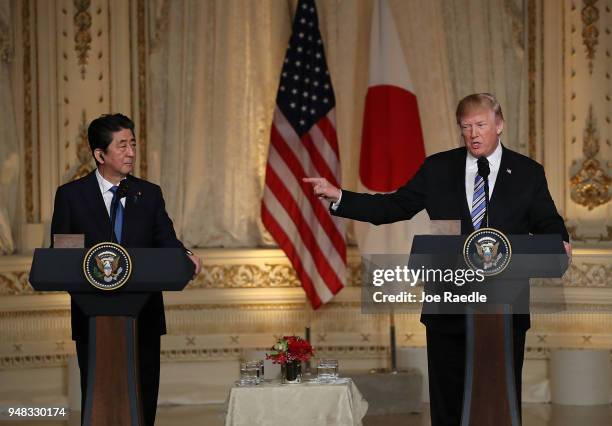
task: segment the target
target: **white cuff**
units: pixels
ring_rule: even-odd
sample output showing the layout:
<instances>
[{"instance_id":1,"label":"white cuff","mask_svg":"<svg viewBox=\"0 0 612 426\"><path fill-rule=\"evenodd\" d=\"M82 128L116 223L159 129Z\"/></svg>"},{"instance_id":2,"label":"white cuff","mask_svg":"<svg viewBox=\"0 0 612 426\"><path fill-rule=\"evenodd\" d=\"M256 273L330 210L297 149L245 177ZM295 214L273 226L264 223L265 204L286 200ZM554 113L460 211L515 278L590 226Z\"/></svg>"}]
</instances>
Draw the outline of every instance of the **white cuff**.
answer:
<instances>
[{"instance_id":1,"label":"white cuff","mask_svg":"<svg viewBox=\"0 0 612 426\"><path fill-rule=\"evenodd\" d=\"M337 201L332 203L331 205L331 209L335 211L339 207L341 200L342 196L342 192L340 189L340 196L339 196Z\"/></svg>"}]
</instances>

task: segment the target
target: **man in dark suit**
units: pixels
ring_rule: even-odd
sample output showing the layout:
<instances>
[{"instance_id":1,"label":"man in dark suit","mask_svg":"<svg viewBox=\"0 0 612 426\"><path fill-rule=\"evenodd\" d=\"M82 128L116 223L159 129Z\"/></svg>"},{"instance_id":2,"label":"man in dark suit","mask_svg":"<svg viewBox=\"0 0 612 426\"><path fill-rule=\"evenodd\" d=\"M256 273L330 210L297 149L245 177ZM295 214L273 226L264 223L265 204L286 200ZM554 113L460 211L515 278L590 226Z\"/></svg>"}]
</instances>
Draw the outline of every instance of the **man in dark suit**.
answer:
<instances>
[{"instance_id":1,"label":"man in dark suit","mask_svg":"<svg viewBox=\"0 0 612 426\"><path fill-rule=\"evenodd\" d=\"M567 254L571 255L568 233L549 193L543 167L536 162L503 146L500 141L504 120L500 105L491 94L483 93L467 96L459 102L456 117L465 146L428 157L412 179L394 193L384 194L362 194L336 188L323 178L307 178L303 180L312 184L316 195L331 202L331 214L378 225L409 219L425 208L431 220L461 220L461 234L469 234L475 230L486 226L481 191L484 181L478 175L477 159L486 158L490 168L488 226L509 234L558 234L562 236ZM421 321L426 327L432 426L459 425L462 409L465 360L465 318L459 315L432 315L422 314ZM530 328L529 315L514 315L514 352L517 399L520 405L521 379L526 331Z\"/></svg>"},{"instance_id":2,"label":"man in dark suit","mask_svg":"<svg viewBox=\"0 0 612 426\"><path fill-rule=\"evenodd\" d=\"M160 187L131 175L136 160L136 144L133 121L121 114L102 116L92 121L88 129L88 141L97 166L96 170L82 178L59 187L56 193L51 229L51 242L54 234L84 234L86 247L110 240L111 232L110 212L114 194L122 180L128 179L128 195L119 201L122 205L117 205L114 232L116 240L124 247L184 247L177 238L171 220L168 216ZM159 382L160 358L160 336L166 333L166 328L162 292L151 293L151 295L138 317L139 361L142 400L145 425L153 425L155 420ZM76 342L77 355L81 374L82 406L84 408L87 375L88 319L73 301L71 308L72 337ZM196 276L200 270L201 260L187 249L186 254L194 263Z\"/></svg>"}]
</instances>

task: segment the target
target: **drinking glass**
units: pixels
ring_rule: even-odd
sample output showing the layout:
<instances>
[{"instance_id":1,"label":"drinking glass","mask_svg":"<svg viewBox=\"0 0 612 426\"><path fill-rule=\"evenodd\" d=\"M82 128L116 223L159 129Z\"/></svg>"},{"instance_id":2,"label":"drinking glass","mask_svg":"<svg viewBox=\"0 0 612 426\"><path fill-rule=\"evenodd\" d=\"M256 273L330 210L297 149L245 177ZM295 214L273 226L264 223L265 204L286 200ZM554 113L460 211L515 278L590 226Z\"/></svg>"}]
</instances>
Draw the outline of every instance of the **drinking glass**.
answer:
<instances>
[{"instance_id":1,"label":"drinking glass","mask_svg":"<svg viewBox=\"0 0 612 426\"><path fill-rule=\"evenodd\" d=\"M254 361L248 361L240 363L240 382L239 380L240 385L255 385L259 383L258 378L259 366L257 361L253 362Z\"/></svg>"},{"instance_id":2,"label":"drinking glass","mask_svg":"<svg viewBox=\"0 0 612 426\"><path fill-rule=\"evenodd\" d=\"M317 377L320 382L332 382L338 378L338 361L333 359L321 359L318 364L317 371Z\"/></svg>"}]
</instances>

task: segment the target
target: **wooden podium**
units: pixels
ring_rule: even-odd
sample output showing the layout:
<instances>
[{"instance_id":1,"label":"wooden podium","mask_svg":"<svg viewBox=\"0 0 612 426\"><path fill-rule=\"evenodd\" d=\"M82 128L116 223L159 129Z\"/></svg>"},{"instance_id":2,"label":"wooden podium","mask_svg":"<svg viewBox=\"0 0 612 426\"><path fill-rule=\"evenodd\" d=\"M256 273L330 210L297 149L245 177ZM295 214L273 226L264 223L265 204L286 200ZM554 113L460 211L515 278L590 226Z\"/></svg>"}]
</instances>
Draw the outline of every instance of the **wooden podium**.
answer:
<instances>
[{"instance_id":1,"label":"wooden podium","mask_svg":"<svg viewBox=\"0 0 612 426\"><path fill-rule=\"evenodd\" d=\"M488 277L480 286L488 287L492 302L477 307L473 304L463 304L459 313L457 307L423 306L423 312L441 315L463 313L466 319L466 362L461 426L520 426L520 413L515 384L513 348L513 313L529 313L529 278L560 278L569 265L561 238L557 235L508 235L512 248L512 259L508 267L496 277ZM466 268L462 254L467 236L416 235L413 242L411 256L416 255L417 264L411 259L411 268L418 268L420 263L427 268ZM470 290L463 289L464 294Z\"/></svg>"},{"instance_id":2,"label":"wooden podium","mask_svg":"<svg viewBox=\"0 0 612 426\"><path fill-rule=\"evenodd\" d=\"M137 316L149 297L150 292L182 290L193 276L194 267L182 248L136 248L127 250L132 260L132 272L126 284L114 291L106 291L95 288L86 281L83 270L83 261L87 250L80 248L35 249L29 280L36 291L68 291L76 303L89 318L87 389L82 424L89 426L138 426L143 424L138 362Z\"/></svg>"}]
</instances>

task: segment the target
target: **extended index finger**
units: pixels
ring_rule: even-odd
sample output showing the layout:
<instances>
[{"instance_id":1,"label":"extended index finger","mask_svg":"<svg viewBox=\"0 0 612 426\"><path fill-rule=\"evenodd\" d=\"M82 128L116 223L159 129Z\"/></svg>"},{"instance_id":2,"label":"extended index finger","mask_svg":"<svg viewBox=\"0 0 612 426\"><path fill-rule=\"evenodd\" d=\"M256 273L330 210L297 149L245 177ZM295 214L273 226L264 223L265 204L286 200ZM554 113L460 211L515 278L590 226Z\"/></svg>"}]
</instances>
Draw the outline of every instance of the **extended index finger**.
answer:
<instances>
[{"instance_id":1,"label":"extended index finger","mask_svg":"<svg viewBox=\"0 0 612 426\"><path fill-rule=\"evenodd\" d=\"M301 181L311 183L317 183L324 179L323 178L317 177L305 177L301 179L303 180Z\"/></svg>"}]
</instances>

